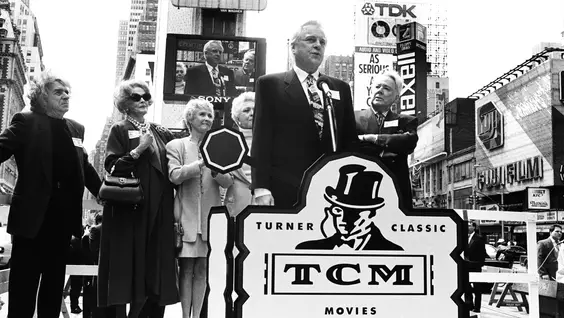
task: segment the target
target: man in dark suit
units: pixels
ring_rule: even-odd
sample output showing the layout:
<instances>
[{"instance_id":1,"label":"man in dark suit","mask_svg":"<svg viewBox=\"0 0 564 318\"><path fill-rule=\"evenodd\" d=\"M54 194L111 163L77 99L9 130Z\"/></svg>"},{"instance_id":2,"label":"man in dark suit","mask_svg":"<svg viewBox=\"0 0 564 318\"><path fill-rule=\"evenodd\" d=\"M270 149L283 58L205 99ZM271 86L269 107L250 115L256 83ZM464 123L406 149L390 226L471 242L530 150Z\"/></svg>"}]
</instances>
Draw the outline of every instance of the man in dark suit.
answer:
<instances>
[{"instance_id":1,"label":"man in dark suit","mask_svg":"<svg viewBox=\"0 0 564 318\"><path fill-rule=\"evenodd\" d=\"M240 93L245 92L254 91L255 69L255 51L251 49L244 54L242 67L234 72L235 85L237 89Z\"/></svg>"},{"instance_id":2,"label":"man in dark suit","mask_svg":"<svg viewBox=\"0 0 564 318\"><path fill-rule=\"evenodd\" d=\"M253 139L251 154L256 163L252 170L252 186L258 205L274 205L285 208L291 207L297 200L299 185L306 169L322 155L332 151L328 117L325 102L315 84L319 76L318 69L323 59L327 40L319 22L309 21L302 25L291 41L295 64L292 70L283 73L271 74L260 77L257 82ZM354 127L354 115L349 84L334 78L329 78L329 85L333 92L333 102L336 116L337 136L337 151L346 150L358 140Z\"/></svg>"},{"instance_id":3,"label":"man in dark suit","mask_svg":"<svg viewBox=\"0 0 564 318\"><path fill-rule=\"evenodd\" d=\"M335 234L330 237L323 231L324 239L306 241L297 245L295 249L332 250L346 245L355 250L403 250L403 248L385 238L375 223L375 218L378 210L384 206L384 199L378 196L379 190L383 175L375 171L366 171L366 166L352 164L344 166L339 169L339 178L336 188L327 187L324 197L331 205L325 209L326 215L332 217Z\"/></svg>"},{"instance_id":4,"label":"man in dark suit","mask_svg":"<svg viewBox=\"0 0 564 318\"><path fill-rule=\"evenodd\" d=\"M467 266L469 272L480 272L487 256L485 248L485 239L479 234L476 221L470 221L468 227L469 237L467 246L464 251L464 254ZM481 308L482 293L483 289L483 284L479 283L469 283L465 291L465 301L468 307L476 313L479 313ZM474 295L474 301L472 296L472 295Z\"/></svg>"},{"instance_id":5,"label":"man in dark suit","mask_svg":"<svg viewBox=\"0 0 564 318\"><path fill-rule=\"evenodd\" d=\"M539 241L537 246L538 272L542 279L556 280L556 273L558 269L558 260L559 247L558 243L562 237L562 226L554 224L550 228L550 236L546 239Z\"/></svg>"},{"instance_id":6,"label":"man in dark suit","mask_svg":"<svg viewBox=\"0 0 564 318\"><path fill-rule=\"evenodd\" d=\"M219 65L222 61L222 57L224 50L221 41L213 40L206 43L203 49L206 61L204 64L188 68L186 72L185 81L185 94L194 95L221 96L233 96L237 95L234 83L234 75L232 70L224 66Z\"/></svg>"},{"instance_id":7,"label":"man in dark suit","mask_svg":"<svg viewBox=\"0 0 564 318\"><path fill-rule=\"evenodd\" d=\"M64 284L66 255L72 234L78 237L82 234L82 198L85 185L92 194L97 195L101 182L95 170L88 161L86 151L83 147L84 127L75 121L63 118L69 107L70 86L67 82L44 71L32 84L29 95L31 106L31 112L22 112L14 115L9 127L0 134L0 163L14 155L18 171L18 176L11 204L7 231L13 235L13 245L9 286L10 299L8 309L8 318L30 318L34 315L37 295L37 311L39 317L59 317Z\"/></svg>"},{"instance_id":8,"label":"man in dark suit","mask_svg":"<svg viewBox=\"0 0 564 318\"><path fill-rule=\"evenodd\" d=\"M356 113L356 123L357 131L361 140L360 152L378 158L395 174L401 197L401 202L411 208L411 186L407 161L407 156L413 152L418 141L417 130L418 122L416 117L393 112L391 108L399 103L400 95L403 85L403 79L396 71L386 71L385 73L376 75L373 81L373 93L371 107Z\"/></svg>"}]
</instances>

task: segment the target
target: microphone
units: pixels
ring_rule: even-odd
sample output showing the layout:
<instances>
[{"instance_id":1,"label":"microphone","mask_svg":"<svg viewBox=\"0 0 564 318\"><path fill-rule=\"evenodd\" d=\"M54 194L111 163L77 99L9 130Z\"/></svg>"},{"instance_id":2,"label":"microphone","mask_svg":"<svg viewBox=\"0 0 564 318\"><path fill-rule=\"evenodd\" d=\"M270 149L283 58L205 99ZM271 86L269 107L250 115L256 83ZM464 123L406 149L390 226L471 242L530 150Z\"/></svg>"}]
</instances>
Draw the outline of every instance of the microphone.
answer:
<instances>
[{"instance_id":1,"label":"microphone","mask_svg":"<svg viewBox=\"0 0 564 318\"><path fill-rule=\"evenodd\" d=\"M329 86L329 78L326 76L320 76L317 81L316 83L318 88L319 89L325 94L326 94L328 98L332 98L331 94L332 96L331 90Z\"/></svg>"}]
</instances>

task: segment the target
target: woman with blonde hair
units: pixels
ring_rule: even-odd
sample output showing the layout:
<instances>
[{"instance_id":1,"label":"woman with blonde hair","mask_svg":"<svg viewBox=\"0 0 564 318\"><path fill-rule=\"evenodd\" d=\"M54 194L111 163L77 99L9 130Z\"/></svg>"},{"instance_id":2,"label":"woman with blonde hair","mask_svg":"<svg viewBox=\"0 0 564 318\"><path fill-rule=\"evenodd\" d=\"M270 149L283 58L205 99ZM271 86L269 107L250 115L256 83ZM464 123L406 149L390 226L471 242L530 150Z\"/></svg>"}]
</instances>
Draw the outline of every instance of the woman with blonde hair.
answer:
<instances>
[{"instance_id":1,"label":"woman with blonde hair","mask_svg":"<svg viewBox=\"0 0 564 318\"><path fill-rule=\"evenodd\" d=\"M233 178L231 174L224 175L215 173L205 166L199 149L202 139L212 126L214 117L213 106L207 100L193 99L187 105L184 114L190 133L188 137L174 140L167 144L168 170L170 181L178 186L174 203L174 217L182 232L182 246L178 254L179 268L180 266L179 288L183 314L183 318L200 317L207 285L208 225L208 218L211 207L221 205L220 192L220 187L227 188L233 184Z\"/></svg>"}]
</instances>

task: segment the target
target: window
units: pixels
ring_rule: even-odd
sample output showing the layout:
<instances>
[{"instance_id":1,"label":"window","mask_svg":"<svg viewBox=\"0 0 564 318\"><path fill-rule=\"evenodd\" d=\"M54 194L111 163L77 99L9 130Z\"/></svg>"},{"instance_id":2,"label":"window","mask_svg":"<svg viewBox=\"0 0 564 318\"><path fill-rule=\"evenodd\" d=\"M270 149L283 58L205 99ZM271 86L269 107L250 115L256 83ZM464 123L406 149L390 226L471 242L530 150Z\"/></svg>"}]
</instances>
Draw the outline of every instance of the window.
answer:
<instances>
[{"instance_id":1,"label":"window","mask_svg":"<svg viewBox=\"0 0 564 318\"><path fill-rule=\"evenodd\" d=\"M471 172L471 161L468 161L454 165L454 182L456 182L464 180L469 179L472 177Z\"/></svg>"},{"instance_id":2,"label":"window","mask_svg":"<svg viewBox=\"0 0 564 318\"><path fill-rule=\"evenodd\" d=\"M148 67L146 70L146 75L149 76L151 75L151 71Z\"/></svg>"},{"instance_id":3,"label":"window","mask_svg":"<svg viewBox=\"0 0 564 318\"><path fill-rule=\"evenodd\" d=\"M440 88L440 84L441 83L437 82L435 84L436 89L439 89Z\"/></svg>"},{"instance_id":4,"label":"window","mask_svg":"<svg viewBox=\"0 0 564 318\"><path fill-rule=\"evenodd\" d=\"M31 56L31 51L29 50L28 49L26 55L29 56Z\"/></svg>"},{"instance_id":5,"label":"window","mask_svg":"<svg viewBox=\"0 0 564 318\"><path fill-rule=\"evenodd\" d=\"M30 72L34 72L35 70L35 68L34 67L30 67Z\"/></svg>"},{"instance_id":6,"label":"window","mask_svg":"<svg viewBox=\"0 0 564 318\"><path fill-rule=\"evenodd\" d=\"M31 59L26 59L26 63L31 63Z\"/></svg>"}]
</instances>

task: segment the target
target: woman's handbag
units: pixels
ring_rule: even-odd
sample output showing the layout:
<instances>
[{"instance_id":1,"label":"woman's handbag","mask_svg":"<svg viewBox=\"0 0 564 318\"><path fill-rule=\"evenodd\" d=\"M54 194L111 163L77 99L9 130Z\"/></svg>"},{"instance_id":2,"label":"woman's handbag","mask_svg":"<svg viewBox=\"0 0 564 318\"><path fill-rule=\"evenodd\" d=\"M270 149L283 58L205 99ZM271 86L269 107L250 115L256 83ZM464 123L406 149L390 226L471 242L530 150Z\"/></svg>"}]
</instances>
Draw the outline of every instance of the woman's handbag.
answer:
<instances>
[{"instance_id":1,"label":"woman's handbag","mask_svg":"<svg viewBox=\"0 0 564 318\"><path fill-rule=\"evenodd\" d=\"M182 238L184 234L183 228L181 223L174 222L175 242L175 247L177 251L180 251L182 248L183 242Z\"/></svg>"},{"instance_id":2,"label":"woman's handbag","mask_svg":"<svg viewBox=\"0 0 564 318\"><path fill-rule=\"evenodd\" d=\"M141 203L144 197L139 178L136 178L131 172L131 178L113 176L110 174L106 174L105 178L99 191L99 197L101 200L111 204L126 205L136 205Z\"/></svg>"}]
</instances>

